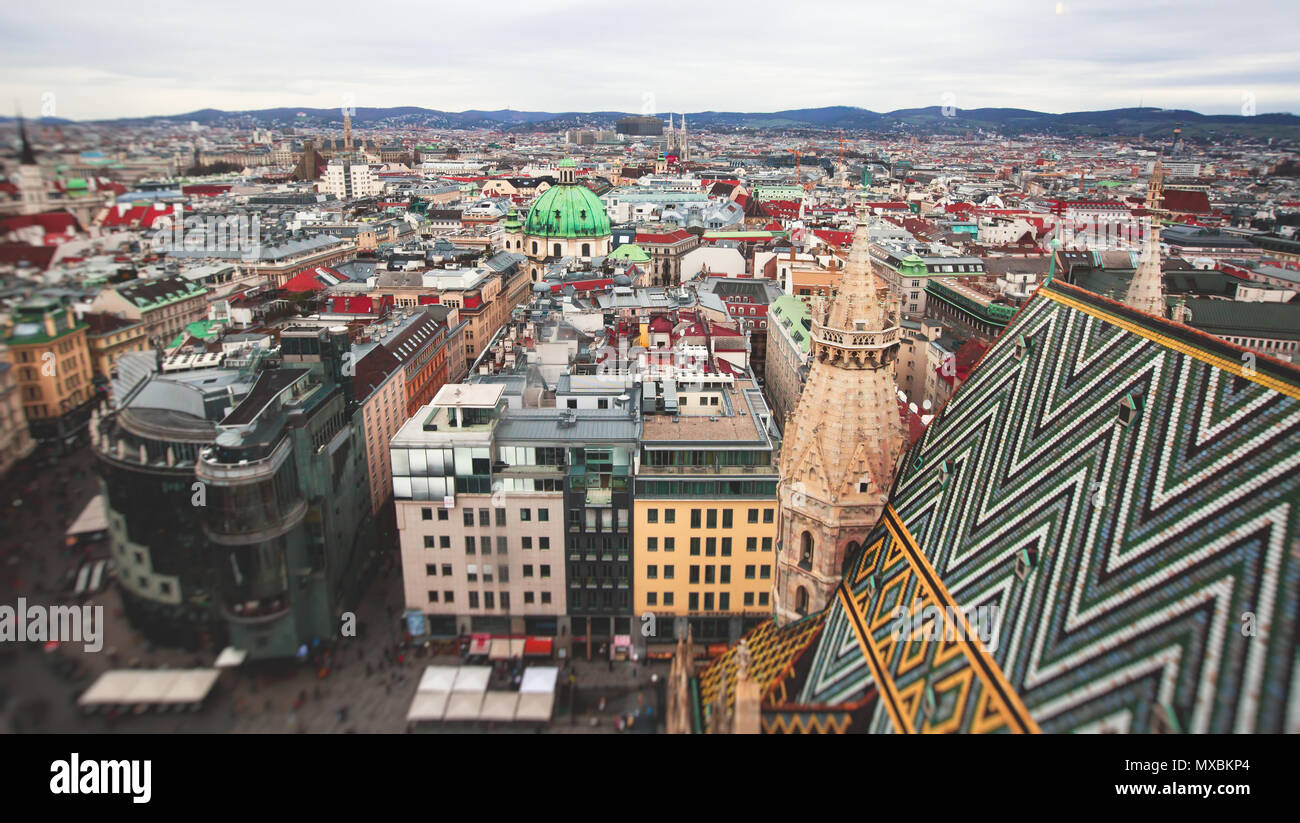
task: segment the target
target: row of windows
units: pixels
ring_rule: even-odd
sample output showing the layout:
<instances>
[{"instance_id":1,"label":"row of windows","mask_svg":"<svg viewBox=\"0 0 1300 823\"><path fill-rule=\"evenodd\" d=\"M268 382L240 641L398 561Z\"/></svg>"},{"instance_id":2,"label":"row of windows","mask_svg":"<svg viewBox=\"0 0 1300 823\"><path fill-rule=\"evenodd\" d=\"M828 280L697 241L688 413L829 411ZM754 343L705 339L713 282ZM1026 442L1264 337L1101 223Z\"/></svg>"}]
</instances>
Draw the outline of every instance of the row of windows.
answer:
<instances>
[{"instance_id":1,"label":"row of windows","mask_svg":"<svg viewBox=\"0 0 1300 823\"><path fill-rule=\"evenodd\" d=\"M722 537L719 544L719 538L709 537L703 540L704 555L709 556L718 556L720 547L721 556L732 556L732 537ZM701 538L693 537L690 540L690 554L699 556L701 552ZM660 547L659 537L648 537L646 543L646 550L650 552L658 551ZM759 537L747 537L745 550L749 552L757 551L759 547ZM675 537L664 537L663 542L663 551L668 552L675 551ZM767 552L772 550L772 537L762 537L762 550Z\"/></svg>"},{"instance_id":2,"label":"row of windows","mask_svg":"<svg viewBox=\"0 0 1300 823\"><path fill-rule=\"evenodd\" d=\"M481 536L477 539L473 536L464 536L465 553L469 555L481 554L486 555L493 555L493 536ZM533 536L520 536L520 549L527 551L535 548L545 551L551 548L550 536L540 536L535 541ZM451 549L450 535L425 535L422 546L426 549ZM509 539L505 536L496 536L496 554L505 555L509 553Z\"/></svg>"},{"instance_id":3,"label":"row of windows","mask_svg":"<svg viewBox=\"0 0 1300 823\"><path fill-rule=\"evenodd\" d=\"M636 484L636 494L640 497L696 497L700 498L732 496L754 498L773 498L776 494L776 481L665 480L647 481L638 480ZM769 519L763 522L773 522Z\"/></svg>"},{"instance_id":4,"label":"row of windows","mask_svg":"<svg viewBox=\"0 0 1300 823\"><path fill-rule=\"evenodd\" d=\"M490 564L486 564L481 568L475 564L469 564L466 569L466 577L468 582L479 582L480 573L484 583L493 582L494 574L499 582L509 582L509 567L504 565L494 567ZM551 566L547 564L541 564L536 567L532 564L524 564L521 568L523 578L534 578L549 579L551 575ZM436 576L449 577L454 575L453 565L446 563L442 564L426 563L426 576Z\"/></svg>"},{"instance_id":5,"label":"row of windows","mask_svg":"<svg viewBox=\"0 0 1300 823\"><path fill-rule=\"evenodd\" d=\"M701 583L701 568L703 568L704 577L703 582L707 584L718 582L725 584L731 583L731 566L727 565L716 566L708 565L703 566L692 564L689 568L689 583ZM771 565L747 564L744 569L744 578L748 580L771 578ZM665 563L662 567L662 579L668 580L675 579L675 565ZM657 565L651 564L646 567L646 578L652 580L659 579L661 567Z\"/></svg>"},{"instance_id":6,"label":"row of windows","mask_svg":"<svg viewBox=\"0 0 1300 823\"><path fill-rule=\"evenodd\" d=\"M706 510L698 509L691 509L690 520L690 528L701 528L702 515L707 528L718 528L719 514L719 509L710 508ZM734 509L721 509L722 528L733 528ZM647 511L647 523L656 524L660 522L660 509L650 507ZM671 508L663 509L663 523L671 524L676 522L676 510ZM747 514L747 523L754 524L759 522L760 508L749 508ZM771 508L763 508L761 514L763 523L773 523L775 510Z\"/></svg>"},{"instance_id":7,"label":"row of windows","mask_svg":"<svg viewBox=\"0 0 1300 823\"><path fill-rule=\"evenodd\" d=\"M627 609L630 605L630 593L626 591L602 590L587 590L584 597L581 591L570 591L568 599L568 604L572 610L582 609L590 611L598 609ZM575 624L574 631L574 637L580 636L579 629ZM585 633L585 628L581 631Z\"/></svg>"},{"instance_id":8,"label":"row of windows","mask_svg":"<svg viewBox=\"0 0 1300 823\"><path fill-rule=\"evenodd\" d=\"M482 607L486 609L496 609L498 601L501 609L510 609L510 592L482 592ZM435 603L454 604L454 591L445 591L427 590L428 603ZM549 592L523 592L523 601L525 605L534 605L538 600L537 595L540 594L540 605L551 605L553 595ZM476 609L480 607L480 593L472 590L468 595L469 608Z\"/></svg>"},{"instance_id":9,"label":"row of windows","mask_svg":"<svg viewBox=\"0 0 1300 823\"><path fill-rule=\"evenodd\" d=\"M477 525L485 527L492 526L494 520L496 526L507 526L507 515L505 507L498 507L494 509L484 508L477 509ZM431 521L435 519L435 510L437 521L449 521L448 509L444 508L435 509L431 507L423 507L421 511L421 520L426 521ZM517 509L517 518L519 522L534 522L533 509L528 508ZM475 510L466 508L462 513L463 525L471 527L475 526ZM536 522L549 522L549 509L539 507L536 511Z\"/></svg>"},{"instance_id":10,"label":"row of windows","mask_svg":"<svg viewBox=\"0 0 1300 823\"><path fill-rule=\"evenodd\" d=\"M703 592L703 611L726 611L731 608L730 593L722 592L717 594L715 607L715 593L709 592ZM743 606L752 608L757 600L757 606L767 606L769 602L769 592L759 592L756 597L754 592L744 592L743 597ZM700 611L701 593L691 591L688 595L688 609L692 611ZM661 597L659 592L646 592L646 606L660 606ZM675 602L674 592L662 592L662 606L673 606Z\"/></svg>"}]
</instances>

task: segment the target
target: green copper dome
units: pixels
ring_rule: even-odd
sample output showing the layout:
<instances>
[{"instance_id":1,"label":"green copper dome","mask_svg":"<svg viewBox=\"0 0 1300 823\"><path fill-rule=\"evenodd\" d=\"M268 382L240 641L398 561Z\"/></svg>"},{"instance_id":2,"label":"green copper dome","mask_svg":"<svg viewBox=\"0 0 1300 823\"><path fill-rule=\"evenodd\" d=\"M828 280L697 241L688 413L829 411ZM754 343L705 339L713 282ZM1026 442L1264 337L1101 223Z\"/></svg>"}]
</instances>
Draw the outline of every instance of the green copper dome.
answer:
<instances>
[{"instance_id":1,"label":"green copper dome","mask_svg":"<svg viewBox=\"0 0 1300 823\"><path fill-rule=\"evenodd\" d=\"M613 260L625 260L630 263L634 264L650 262L650 256L642 249L637 245L633 243L624 243L607 256Z\"/></svg>"},{"instance_id":2,"label":"green copper dome","mask_svg":"<svg viewBox=\"0 0 1300 823\"><path fill-rule=\"evenodd\" d=\"M603 204L596 195L584 186L575 184L561 184L549 188L532 204L525 222L524 230L527 235L563 238L590 237L601 237L610 235L610 223Z\"/></svg>"},{"instance_id":3,"label":"green copper dome","mask_svg":"<svg viewBox=\"0 0 1300 823\"><path fill-rule=\"evenodd\" d=\"M515 208L512 205L506 216L504 223L504 230L508 232L513 232L518 231L522 228L522 224L519 219Z\"/></svg>"}]
</instances>

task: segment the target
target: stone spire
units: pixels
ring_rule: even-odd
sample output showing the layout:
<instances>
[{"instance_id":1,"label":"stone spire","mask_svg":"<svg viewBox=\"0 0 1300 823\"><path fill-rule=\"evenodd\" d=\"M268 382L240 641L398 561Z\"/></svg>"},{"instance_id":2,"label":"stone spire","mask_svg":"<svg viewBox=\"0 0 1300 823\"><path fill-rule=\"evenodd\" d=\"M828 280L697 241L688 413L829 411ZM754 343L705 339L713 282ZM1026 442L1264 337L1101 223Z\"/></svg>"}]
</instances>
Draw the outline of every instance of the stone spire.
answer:
<instances>
[{"instance_id":1,"label":"stone spire","mask_svg":"<svg viewBox=\"0 0 1300 823\"><path fill-rule=\"evenodd\" d=\"M21 143L20 156L20 165L37 165L37 162L34 151L27 134L24 120L20 114L18 117L18 125Z\"/></svg>"},{"instance_id":2,"label":"stone spire","mask_svg":"<svg viewBox=\"0 0 1300 823\"><path fill-rule=\"evenodd\" d=\"M783 442L779 492L781 519L776 592L778 621L790 621L824 607L839 581L844 564L882 514L897 463L906 443L899 412L893 369L901 341L897 307L879 295L870 254L870 238L866 220L861 215L841 281L822 312L813 312L811 370Z\"/></svg>"},{"instance_id":3,"label":"stone spire","mask_svg":"<svg viewBox=\"0 0 1300 823\"><path fill-rule=\"evenodd\" d=\"M1161 162L1158 157L1153 166L1152 174L1149 181L1145 207L1152 212L1157 212L1161 209L1163 202L1163 184L1164 170Z\"/></svg>"},{"instance_id":4,"label":"stone spire","mask_svg":"<svg viewBox=\"0 0 1300 823\"><path fill-rule=\"evenodd\" d=\"M1145 228L1145 243L1134 275L1128 287L1123 302L1133 308L1161 317L1166 316L1166 306L1163 285L1163 275L1160 260L1160 244L1158 223L1149 220Z\"/></svg>"},{"instance_id":5,"label":"stone spire","mask_svg":"<svg viewBox=\"0 0 1300 823\"><path fill-rule=\"evenodd\" d=\"M761 734L761 691L760 684L749 676L751 658L746 639L741 639L735 653L736 665L734 705L731 728L732 734Z\"/></svg>"},{"instance_id":6,"label":"stone spire","mask_svg":"<svg viewBox=\"0 0 1300 823\"><path fill-rule=\"evenodd\" d=\"M694 665L693 638L689 626L685 635L679 635L666 686L667 705L665 715L666 732L670 734L692 734L690 682L694 674Z\"/></svg>"}]
</instances>

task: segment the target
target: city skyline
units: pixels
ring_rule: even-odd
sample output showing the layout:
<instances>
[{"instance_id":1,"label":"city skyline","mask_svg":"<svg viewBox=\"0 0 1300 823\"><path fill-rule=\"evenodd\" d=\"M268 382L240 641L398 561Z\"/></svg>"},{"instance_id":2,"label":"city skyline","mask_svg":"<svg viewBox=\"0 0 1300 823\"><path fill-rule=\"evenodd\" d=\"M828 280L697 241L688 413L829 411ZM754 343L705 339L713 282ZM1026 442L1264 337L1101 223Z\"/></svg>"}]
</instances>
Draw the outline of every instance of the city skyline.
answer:
<instances>
[{"instance_id":1,"label":"city skyline","mask_svg":"<svg viewBox=\"0 0 1300 823\"><path fill-rule=\"evenodd\" d=\"M371 11L380 25L347 27L310 5L270 11L250 6L160 14L152 7L139 13L68 2L56 28L44 7L15 7L0 11L3 76L0 92L29 114L80 120L166 116L207 108L242 111L274 107L419 106L447 111L514 109L557 111L770 111L831 105L855 106L879 112L926 106L1011 107L1054 113L1145 106L1222 114L1300 112L1300 62L1285 5L1269 1L1234 11L1233 25L1221 27L1214 4L1200 2L1133 7L1124 3L1001 2L978 10L949 10L923 3L887 12L838 1L798 7L724 3L699 6L668 3L644 19L612 21L600 3L563 0L514 8L452 7L430 14L429 23L448 35L440 40L398 37L410 10L380 2ZM714 45L701 51L698 37L676 37L675 20L689 10L695 32L717 32ZM493 40L523 33L505 49ZM141 15L151 21L149 27L125 23Z\"/></svg>"}]
</instances>

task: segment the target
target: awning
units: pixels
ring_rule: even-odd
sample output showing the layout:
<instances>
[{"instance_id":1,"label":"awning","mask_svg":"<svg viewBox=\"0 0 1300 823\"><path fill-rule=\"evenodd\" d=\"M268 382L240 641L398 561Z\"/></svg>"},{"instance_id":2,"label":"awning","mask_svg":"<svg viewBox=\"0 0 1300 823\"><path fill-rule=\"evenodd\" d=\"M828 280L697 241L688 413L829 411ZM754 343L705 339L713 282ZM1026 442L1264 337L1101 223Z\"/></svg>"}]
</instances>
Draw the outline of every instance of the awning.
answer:
<instances>
[{"instance_id":1,"label":"awning","mask_svg":"<svg viewBox=\"0 0 1300 823\"><path fill-rule=\"evenodd\" d=\"M408 711L407 722L437 721L442 719L449 697L449 691L421 691L416 694Z\"/></svg>"},{"instance_id":2,"label":"awning","mask_svg":"<svg viewBox=\"0 0 1300 823\"><path fill-rule=\"evenodd\" d=\"M233 668L242 665L247 655L246 651L232 647L226 647L219 655L215 662L215 667L219 669L226 668Z\"/></svg>"},{"instance_id":3,"label":"awning","mask_svg":"<svg viewBox=\"0 0 1300 823\"><path fill-rule=\"evenodd\" d=\"M487 691L490 666L427 666L423 674L407 713L407 722L468 722L481 721L510 722L514 721L545 722L551 720L559 669L553 666L530 667L524 671L519 691Z\"/></svg>"},{"instance_id":4,"label":"awning","mask_svg":"<svg viewBox=\"0 0 1300 823\"><path fill-rule=\"evenodd\" d=\"M449 698L442 719L446 721L470 721L477 720L480 715L485 693L481 692L453 692Z\"/></svg>"},{"instance_id":5,"label":"awning","mask_svg":"<svg viewBox=\"0 0 1300 823\"><path fill-rule=\"evenodd\" d=\"M486 691L490 677L491 668L487 666L463 666L458 668L452 689L454 693L467 692L481 693Z\"/></svg>"},{"instance_id":6,"label":"awning","mask_svg":"<svg viewBox=\"0 0 1300 823\"><path fill-rule=\"evenodd\" d=\"M550 722L554 701L554 694L537 693L527 694L520 693L514 720L518 721L539 722Z\"/></svg>"},{"instance_id":7,"label":"awning","mask_svg":"<svg viewBox=\"0 0 1300 823\"><path fill-rule=\"evenodd\" d=\"M108 523L103 496L102 494L92 498L65 533L69 537L73 537L108 530Z\"/></svg>"},{"instance_id":8,"label":"awning","mask_svg":"<svg viewBox=\"0 0 1300 823\"><path fill-rule=\"evenodd\" d=\"M168 670L114 670L106 672L78 699L78 706L108 705L194 704L206 699L221 673L213 667L209 669Z\"/></svg>"},{"instance_id":9,"label":"awning","mask_svg":"<svg viewBox=\"0 0 1300 823\"><path fill-rule=\"evenodd\" d=\"M675 656L676 644L664 643L658 644L648 644L646 653L647 659L659 660L670 659Z\"/></svg>"},{"instance_id":10,"label":"awning","mask_svg":"<svg viewBox=\"0 0 1300 823\"><path fill-rule=\"evenodd\" d=\"M485 694L480 710L479 719L486 721L514 721L516 712L516 707L521 697L518 693L510 691L490 691Z\"/></svg>"},{"instance_id":11,"label":"awning","mask_svg":"<svg viewBox=\"0 0 1300 823\"><path fill-rule=\"evenodd\" d=\"M494 638L491 642L489 658L493 660L506 660L521 657L525 647L525 640L521 638Z\"/></svg>"},{"instance_id":12,"label":"awning","mask_svg":"<svg viewBox=\"0 0 1300 823\"><path fill-rule=\"evenodd\" d=\"M471 641L468 653L471 655L485 655L489 653L492 637L487 634L476 634L471 636Z\"/></svg>"},{"instance_id":13,"label":"awning","mask_svg":"<svg viewBox=\"0 0 1300 823\"><path fill-rule=\"evenodd\" d=\"M551 657L553 653L553 639L548 637L528 637L525 641L523 652L524 656L538 656Z\"/></svg>"},{"instance_id":14,"label":"awning","mask_svg":"<svg viewBox=\"0 0 1300 823\"><path fill-rule=\"evenodd\" d=\"M525 670L521 681L520 694L537 693L554 693L559 671L558 667L546 666L534 666Z\"/></svg>"},{"instance_id":15,"label":"awning","mask_svg":"<svg viewBox=\"0 0 1300 823\"><path fill-rule=\"evenodd\" d=\"M417 693L432 692L450 692L455 682L459 666L431 666L426 667L417 688Z\"/></svg>"}]
</instances>

